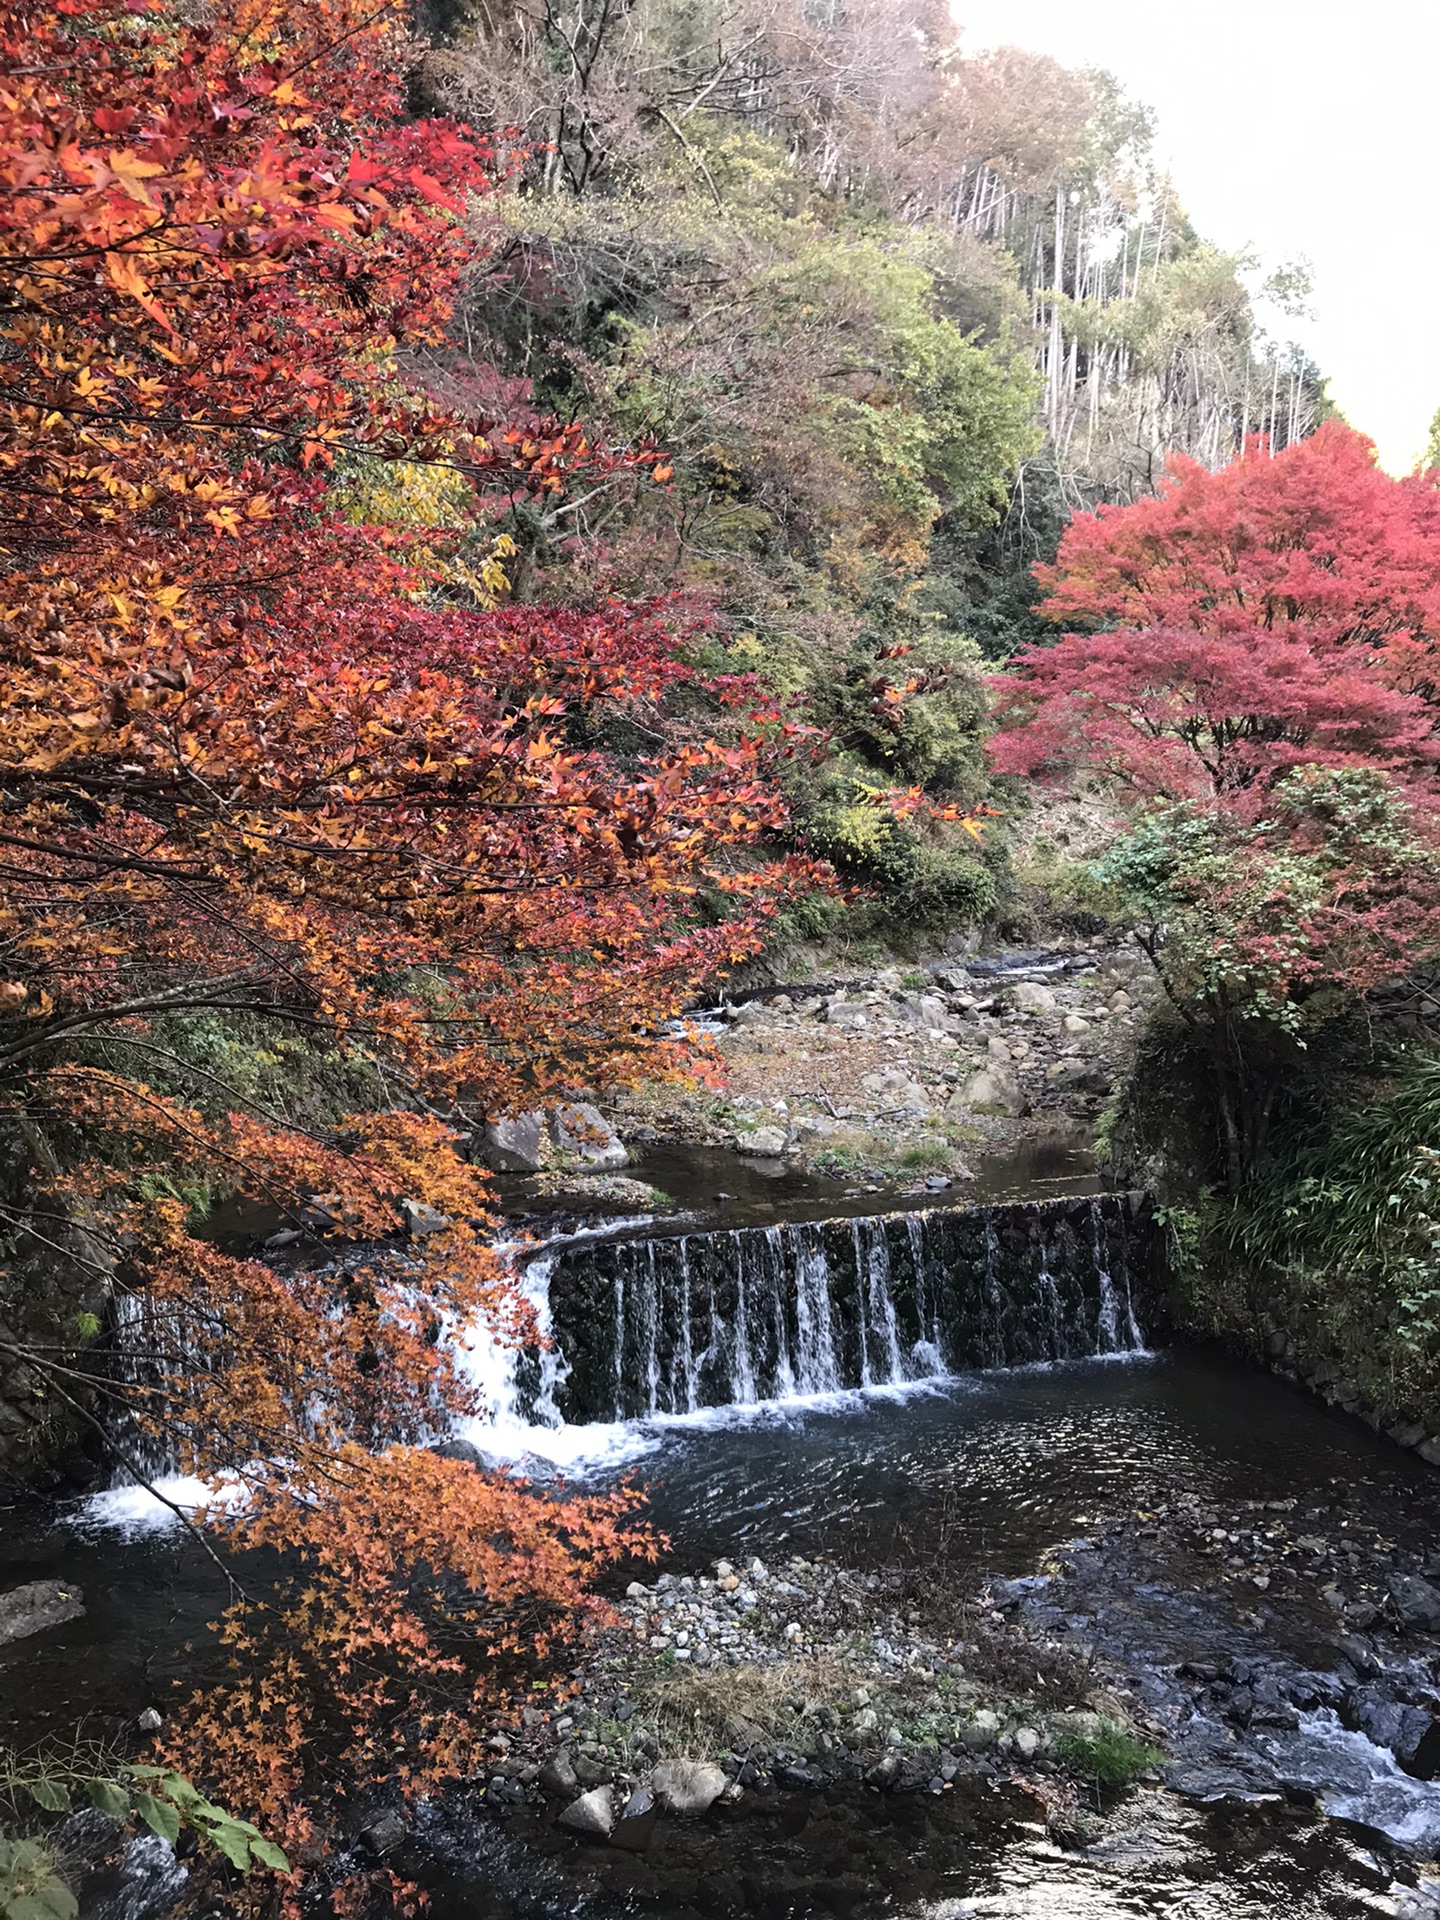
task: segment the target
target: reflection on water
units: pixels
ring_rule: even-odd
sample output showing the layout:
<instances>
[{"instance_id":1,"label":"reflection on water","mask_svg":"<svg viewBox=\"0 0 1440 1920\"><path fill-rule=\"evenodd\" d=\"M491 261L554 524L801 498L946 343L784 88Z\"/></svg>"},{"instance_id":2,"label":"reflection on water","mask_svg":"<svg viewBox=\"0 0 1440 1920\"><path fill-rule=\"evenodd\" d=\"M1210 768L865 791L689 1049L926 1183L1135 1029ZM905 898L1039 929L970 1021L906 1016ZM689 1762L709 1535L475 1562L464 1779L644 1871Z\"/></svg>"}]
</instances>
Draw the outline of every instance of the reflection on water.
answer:
<instances>
[{"instance_id":1,"label":"reflection on water","mask_svg":"<svg viewBox=\"0 0 1440 1920\"><path fill-rule=\"evenodd\" d=\"M1394 1505L1392 1530L1423 1534L1440 1513L1434 1473L1353 1424L1268 1376L1201 1352L1179 1352L980 1374L898 1398L848 1395L808 1412L726 1410L697 1427L683 1421L646 1430L652 1449L643 1464L657 1523L672 1535L676 1562L699 1563L740 1544L759 1552L823 1552L843 1560L941 1548L958 1576L971 1571L1024 1572L1043 1549L1111 1514L1190 1491L1207 1500L1295 1498L1302 1502L1371 1499Z\"/></svg>"}]
</instances>

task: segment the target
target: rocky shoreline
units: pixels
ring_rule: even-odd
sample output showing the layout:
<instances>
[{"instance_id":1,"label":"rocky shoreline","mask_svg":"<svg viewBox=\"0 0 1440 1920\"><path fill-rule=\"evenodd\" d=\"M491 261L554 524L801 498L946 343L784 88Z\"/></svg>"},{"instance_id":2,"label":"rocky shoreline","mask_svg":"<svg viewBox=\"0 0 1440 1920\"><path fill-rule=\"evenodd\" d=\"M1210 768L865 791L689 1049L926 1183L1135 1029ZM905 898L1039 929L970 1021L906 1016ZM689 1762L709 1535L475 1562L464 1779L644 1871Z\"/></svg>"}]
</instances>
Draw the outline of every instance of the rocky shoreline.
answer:
<instances>
[{"instance_id":1,"label":"rocky shoreline","mask_svg":"<svg viewBox=\"0 0 1440 1920\"><path fill-rule=\"evenodd\" d=\"M1093 943L1078 951L1073 945L937 958L909 970L891 966L858 971L813 987L802 981L719 1006L704 1018L723 1061L729 1091L721 1098L654 1087L612 1101L609 1118L631 1139L671 1138L731 1147L757 1158L787 1159L830 1173L875 1176L906 1169L964 1181L972 1152L1009 1144L1038 1127L1089 1123L1128 1062L1154 982L1148 960L1138 946Z\"/></svg>"},{"instance_id":2,"label":"rocky shoreline","mask_svg":"<svg viewBox=\"0 0 1440 1920\"><path fill-rule=\"evenodd\" d=\"M1394 1757L1402 1791L1421 1797L1440 1766L1440 1595L1416 1555L1338 1512L1307 1512L1281 1501L1230 1512L1188 1497L1057 1546L1035 1576L967 1587L893 1568L865 1573L813 1558L767 1564L750 1556L631 1583L567 1696L526 1707L518 1724L495 1728L485 1769L410 1829L383 1813L364 1835L369 1852L441 1859L460 1845L483 1850L485 1825L522 1847L563 1887L602 1887L649 1912L750 1913L803 1889L808 1911L878 1912L913 1872L917 1889L938 1888L975 1848L1037 1844L1099 1872L1201 1871L1215 1842L1215 1821L1258 1820L1257 1837L1289 1823L1328 1837L1349 1786L1343 1742ZM1362 1828L1387 1913L1439 1920L1440 1795L1409 1841ZM847 1849L849 1888L841 1899L818 1856L826 1847ZM1335 1725L1318 1769L1305 1741L1318 1719ZM1156 1583L1171 1588L1178 1635L1169 1647ZM771 1862L762 1897L748 1863L751 1848Z\"/></svg>"},{"instance_id":3,"label":"rocky shoreline","mask_svg":"<svg viewBox=\"0 0 1440 1920\"><path fill-rule=\"evenodd\" d=\"M577 1681L576 1698L526 1708L518 1727L497 1727L489 1742L494 1764L479 1785L486 1811L505 1821L528 1804L575 1834L633 1849L647 1845L657 1817L694 1817L772 1789L811 1794L836 1789L940 1795L981 1782L1026 1787L1057 1820L1095 1789L1149 1773L1161 1757L1113 1699L1101 1699L1090 1663L999 1612L986 1589L949 1609L947 1619L921 1615L911 1581L899 1574L861 1573L799 1558L775 1567L737 1557L697 1576L663 1573L650 1584L633 1581Z\"/></svg>"}]
</instances>

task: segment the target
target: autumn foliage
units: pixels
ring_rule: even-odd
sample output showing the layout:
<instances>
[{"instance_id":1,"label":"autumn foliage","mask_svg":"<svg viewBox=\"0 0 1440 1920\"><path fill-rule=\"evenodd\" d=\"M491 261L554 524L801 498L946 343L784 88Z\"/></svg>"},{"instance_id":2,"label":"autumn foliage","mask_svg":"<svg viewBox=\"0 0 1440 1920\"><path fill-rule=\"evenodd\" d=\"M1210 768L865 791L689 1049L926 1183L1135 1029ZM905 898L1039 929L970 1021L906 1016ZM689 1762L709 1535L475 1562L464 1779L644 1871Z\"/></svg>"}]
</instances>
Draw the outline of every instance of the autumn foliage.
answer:
<instances>
[{"instance_id":1,"label":"autumn foliage","mask_svg":"<svg viewBox=\"0 0 1440 1920\"><path fill-rule=\"evenodd\" d=\"M1420 480L1396 482L1375 468L1371 444L1348 428L1332 423L1270 460L1261 448L1215 473L1176 458L1161 494L1129 506L1078 515L1066 530L1055 566L1038 569L1045 618L1071 628L1058 643L1019 656L1015 683L1000 682L1006 723L992 744L992 761L1001 771L1025 773L1076 766L1105 770L1141 797L1226 796L1230 804L1298 764L1379 764L1403 776L1422 773L1436 761L1432 693L1440 619L1440 494Z\"/></svg>"},{"instance_id":2,"label":"autumn foliage","mask_svg":"<svg viewBox=\"0 0 1440 1920\"><path fill-rule=\"evenodd\" d=\"M1367 992L1402 978L1440 953L1437 660L1440 637L1440 497L1431 474L1396 482L1378 470L1370 442L1336 422L1271 458L1262 443L1218 473L1175 459L1158 497L1075 517L1053 567L1039 569L1046 617L1069 628L1054 646L1030 648L995 685L1003 724L991 743L993 764L1004 774L1101 777L1135 822L1098 870L1144 929L1175 1007L1209 1045L1231 1182L1252 1169L1296 1045Z\"/></svg>"},{"instance_id":3,"label":"autumn foliage","mask_svg":"<svg viewBox=\"0 0 1440 1920\"><path fill-rule=\"evenodd\" d=\"M203 1525L227 1550L274 1546L301 1566L294 1584L230 1615L237 1690L200 1708L178 1756L207 1786L313 1844L307 1793L390 1779L407 1792L465 1764L478 1721L505 1700L521 1656L540 1661L584 1626L594 1572L647 1540L625 1524L629 1496L556 1502L423 1449L469 1401L440 1329L482 1317L520 1337L526 1318L491 1242L488 1191L464 1144L485 1115L686 1060L654 1034L707 972L752 950L763 900L786 880L743 849L777 813L754 741L646 723L687 675L663 610L610 603L563 613L503 604L507 517L517 503L664 485L667 470L652 444L605 445L580 423L464 411L406 377L418 346L441 348L461 264L484 256L484 205L499 164L487 142L451 123L403 118L396 20L355 0L241 0L197 25L141 0L0 6L0 245L8 294L0 313L0 1118L30 1163L29 1191L4 1197L8 1242L97 1262L146 1304L152 1351L131 1389L134 1444L163 1439L196 1474L229 1467L244 1495L211 1507ZM370 1107L312 1132L184 1067L169 1038L176 1015L268 1022L360 1064L379 1090ZM236 1194L296 1219L323 1193L331 1258L287 1273L225 1255L190 1231L194 1193ZM397 494L443 486L446 514L371 518L377 470ZM86 1366L31 1352L35 1390L80 1408ZM451 1223L395 1253L404 1200ZM620 720L648 745L621 762L602 742Z\"/></svg>"}]
</instances>

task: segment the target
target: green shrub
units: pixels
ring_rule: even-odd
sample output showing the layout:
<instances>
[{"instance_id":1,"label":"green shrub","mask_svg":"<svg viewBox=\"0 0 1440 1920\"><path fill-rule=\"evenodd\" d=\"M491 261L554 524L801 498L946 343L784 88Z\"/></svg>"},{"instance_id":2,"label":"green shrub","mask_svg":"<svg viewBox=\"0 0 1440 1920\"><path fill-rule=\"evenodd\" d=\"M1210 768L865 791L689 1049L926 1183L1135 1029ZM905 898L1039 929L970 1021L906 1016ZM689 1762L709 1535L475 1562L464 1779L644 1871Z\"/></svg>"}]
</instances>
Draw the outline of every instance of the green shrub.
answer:
<instances>
[{"instance_id":1,"label":"green shrub","mask_svg":"<svg viewBox=\"0 0 1440 1920\"><path fill-rule=\"evenodd\" d=\"M939 1140L924 1140L905 1148L898 1157L898 1165L903 1169L917 1171L949 1171L953 1164L952 1156L947 1146Z\"/></svg>"},{"instance_id":2,"label":"green shrub","mask_svg":"<svg viewBox=\"0 0 1440 1920\"><path fill-rule=\"evenodd\" d=\"M1116 1789L1126 1786L1140 1774L1165 1760L1163 1751L1136 1737L1117 1722L1097 1718L1092 1724L1062 1728L1056 1732L1054 1744L1057 1752L1077 1770L1101 1788Z\"/></svg>"}]
</instances>

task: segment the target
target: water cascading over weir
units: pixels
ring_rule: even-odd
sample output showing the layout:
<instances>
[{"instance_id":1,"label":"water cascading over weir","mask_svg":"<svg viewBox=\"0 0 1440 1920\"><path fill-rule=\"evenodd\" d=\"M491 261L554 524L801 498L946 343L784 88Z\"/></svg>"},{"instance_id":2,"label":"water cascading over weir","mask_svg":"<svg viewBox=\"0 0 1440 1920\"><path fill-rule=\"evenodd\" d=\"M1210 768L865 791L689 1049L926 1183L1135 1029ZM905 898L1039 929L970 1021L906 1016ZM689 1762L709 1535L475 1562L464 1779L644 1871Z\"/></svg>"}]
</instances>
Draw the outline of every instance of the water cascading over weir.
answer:
<instances>
[{"instance_id":1,"label":"water cascading over weir","mask_svg":"<svg viewBox=\"0 0 1440 1920\"><path fill-rule=\"evenodd\" d=\"M963 1371L1142 1351L1146 1285L1156 1258L1156 1227L1142 1195L1123 1195L904 1213L626 1239L587 1239L542 1250L528 1263L524 1286L553 1345L512 1359L486 1383L500 1419L549 1426L625 1421L936 1379Z\"/></svg>"}]
</instances>

